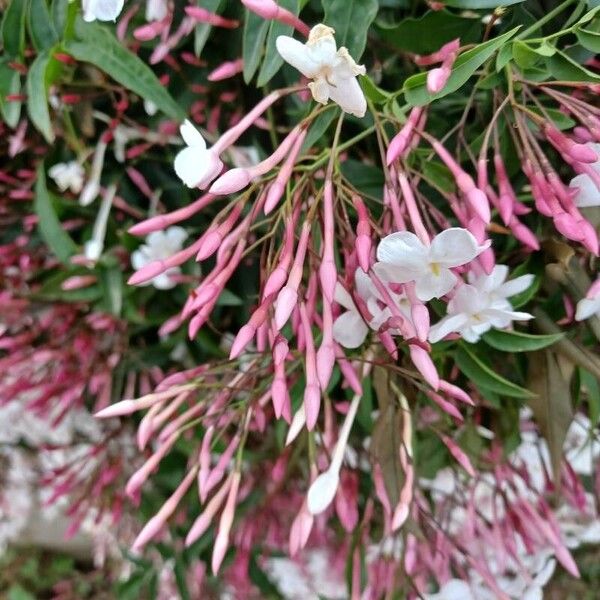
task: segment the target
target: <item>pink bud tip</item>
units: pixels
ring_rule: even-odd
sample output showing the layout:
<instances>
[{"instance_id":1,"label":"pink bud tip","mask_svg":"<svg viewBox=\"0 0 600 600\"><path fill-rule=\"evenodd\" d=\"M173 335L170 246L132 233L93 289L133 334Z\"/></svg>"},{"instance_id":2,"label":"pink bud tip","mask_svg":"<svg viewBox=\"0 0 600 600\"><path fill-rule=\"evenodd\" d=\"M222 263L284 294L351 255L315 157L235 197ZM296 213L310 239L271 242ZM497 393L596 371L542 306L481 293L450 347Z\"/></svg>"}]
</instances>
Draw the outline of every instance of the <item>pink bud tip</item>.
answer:
<instances>
[{"instance_id":1,"label":"pink bud tip","mask_svg":"<svg viewBox=\"0 0 600 600\"><path fill-rule=\"evenodd\" d=\"M277 298L275 310L275 323L277 330L281 330L287 321L298 301L298 295L296 290L286 285L279 293Z\"/></svg>"},{"instance_id":2,"label":"pink bud tip","mask_svg":"<svg viewBox=\"0 0 600 600\"><path fill-rule=\"evenodd\" d=\"M324 260L320 266L319 273L322 290L328 302L333 303L335 288L337 281L337 271L334 263L330 260Z\"/></svg>"},{"instance_id":3,"label":"pink bud tip","mask_svg":"<svg viewBox=\"0 0 600 600\"><path fill-rule=\"evenodd\" d=\"M288 399L288 389L285 380L278 378L273 380L271 387L271 396L275 415L277 419L281 418L282 413Z\"/></svg>"},{"instance_id":4,"label":"pink bud tip","mask_svg":"<svg viewBox=\"0 0 600 600\"><path fill-rule=\"evenodd\" d=\"M265 201L264 210L265 215L269 214L277 205L283 194L285 188L283 184L276 180L270 187Z\"/></svg>"},{"instance_id":5,"label":"pink bud tip","mask_svg":"<svg viewBox=\"0 0 600 600\"><path fill-rule=\"evenodd\" d=\"M466 198L470 205L485 224L489 223L491 218L489 203L486 194L478 188L474 188L466 193Z\"/></svg>"},{"instance_id":6,"label":"pink bud tip","mask_svg":"<svg viewBox=\"0 0 600 600\"><path fill-rule=\"evenodd\" d=\"M356 240L356 248L358 261L360 266L363 271L368 272L370 267L370 256L372 243L370 237L365 235L359 235Z\"/></svg>"},{"instance_id":7,"label":"pink bud tip","mask_svg":"<svg viewBox=\"0 0 600 600\"><path fill-rule=\"evenodd\" d=\"M288 275L286 270L278 266L269 276L265 285L263 292L263 299L269 296L278 292L285 283Z\"/></svg>"},{"instance_id":8,"label":"pink bud tip","mask_svg":"<svg viewBox=\"0 0 600 600\"><path fill-rule=\"evenodd\" d=\"M130 285L139 285L149 281L166 270L163 260L158 260L146 265L136 272L129 278L127 283Z\"/></svg>"},{"instance_id":9,"label":"pink bud tip","mask_svg":"<svg viewBox=\"0 0 600 600\"><path fill-rule=\"evenodd\" d=\"M220 176L212 185L209 191L213 194L218 195L225 195L232 194L239 191L248 185L251 180L251 174L246 168L234 168Z\"/></svg>"},{"instance_id":10,"label":"pink bud tip","mask_svg":"<svg viewBox=\"0 0 600 600\"><path fill-rule=\"evenodd\" d=\"M429 313L427 307L422 304L416 304L411 307L411 315L418 339L424 342L426 341L429 333L430 323Z\"/></svg>"},{"instance_id":11,"label":"pink bud tip","mask_svg":"<svg viewBox=\"0 0 600 600\"><path fill-rule=\"evenodd\" d=\"M214 231L209 233L203 241L198 252L196 257L196 261L202 261L206 259L212 255L219 247L222 241L221 235L218 232Z\"/></svg>"},{"instance_id":12,"label":"pink bud tip","mask_svg":"<svg viewBox=\"0 0 600 600\"><path fill-rule=\"evenodd\" d=\"M323 345L319 349L316 356L317 375L321 389L326 390L330 380L335 361L335 353L332 345Z\"/></svg>"},{"instance_id":13,"label":"pink bud tip","mask_svg":"<svg viewBox=\"0 0 600 600\"><path fill-rule=\"evenodd\" d=\"M309 431L313 430L316 424L318 418L321 399L321 395L319 387L315 384L310 384L306 386L304 394L304 403L306 418L306 426Z\"/></svg>"},{"instance_id":14,"label":"pink bud tip","mask_svg":"<svg viewBox=\"0 0 600 600\"><path fill-rule=\"evenodd\" d=\"M572 158L576 161L591 164L597 162L600 158L596 152L593 148L587 145L574 143L571 147L569 153Z\"/></svg>"},{"instance_id":15,"label":"pink bud tip","mask_svg":"<svg viewBox=\"0 0 600 600\"><path fill-rule=\"evenodd\" d=\"M440 382L438 373L432 360L428 353L422 348L414 344L410 344L409 347L411 358L415 366L434 390L438 390Z\"/></svg>"},{"instance_id":16,"label":"pink bud tip","mask_svg":"<svg viewBox=\"0 0 600 600\"><path fill-rule=\"evenodd\" d=\"M439 93L443 89L446 84L451 72L449 68L443 67L438 67L440 68L435 68L429 71L427 75L427 89L429 93L434 94Z\"/></svg>"},{"instance_id":17,"label":"pink bud tip","mask_svg":"<svg viewBox=\"0 0 600 600\"><path fill-rule=\"evenodd\" d=\"M234 359L240 356L246 347L252 340L256 332L255 328L248 324L245 324L239 331L232 345L230 353L230 359Z\"/></svg>"},{"instance_id":18,"label":"pink bud tip","mask_svg":"<svg viewBox=\"0 0 600 600\"><path fill-rule=\"evenodd\" d=\"M119 402L100 410L93 415L97 418L109 418L126 415L135 412L137 405L135 401L131 400L124 400Z\"/></svg>"}]
</instances>

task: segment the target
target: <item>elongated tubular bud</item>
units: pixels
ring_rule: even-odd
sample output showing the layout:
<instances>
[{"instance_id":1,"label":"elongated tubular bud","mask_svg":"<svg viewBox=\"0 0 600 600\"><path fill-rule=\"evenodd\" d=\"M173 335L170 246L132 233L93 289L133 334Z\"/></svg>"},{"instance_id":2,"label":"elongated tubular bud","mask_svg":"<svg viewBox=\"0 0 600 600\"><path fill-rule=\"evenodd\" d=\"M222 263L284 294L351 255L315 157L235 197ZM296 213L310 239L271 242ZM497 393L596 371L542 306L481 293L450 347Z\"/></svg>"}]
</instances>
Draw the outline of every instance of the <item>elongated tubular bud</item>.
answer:
<instances>
[{"instance_id":1,"label":"elongated tubular bud","mask_svg":"<svg viewBox=\"0 0 600 600\"><path fill-rule=\"evenodd\" d=\"M198 23L205 23L214 26L231 29L237 28L239 25L239 21L227 19L224 18L219 15L197 6L188 6L184 8L188 16Z\"/></svg>"},{"instance_id":2,"label":"elongated tubular bud","mask_svg":"<svg viewBox=\"0 0 600 600\"><path fill-rule=\"evenodd\" d=\"M409 350L412 362L422 375L427 382L434 390L438 390L440 381L436 368L429 354L421 347L415 344L409 344Z\"/></svg>"},{"instance_id":3,"label":"elongated tubular bud","mask_svg":"<svg viewBox=\"0 0 600 600\"><path fill-rule=\"evenodd\" d=\"M547 138L554 147L562 154L568 156L572 161L591 164L597 162L600 158L597 154L594 149L589 146L575 142L563 133L547 123L543 130Z\"/></svg>"},{"instance_id":4,"label":"elongated tubular bud","mask_svg":"<svg viewBox=\"0 0 600 600\"><path fill-rule=\"evenodd\" d=\"M414 107L411 111L409 116L405 124L390 142L386 155L386 162L388 166L398 158L403 155L408 146L414 130L424 110L422 107Z\"/></svg>"},{"instance_id":5,"label":"elongated tubular bud","mask_svg":"<svg viewBox=\"0 0 600 600\"><path fill-rule=\"evenodd\" d=\"M227 499L219 524L218 531L213 548L213 552L211 565L213 574L217 573L227 550L229 539L229 534L233 520L241 475L240 471L235 471L232 476L232 480Z\"/></svg>"},{"instance_id":6,"label":"elongated tubular bud","mask_svg":"<svg viewBox=\"0 0 600 600\"><path fill-rule=\"evenodd\" d=\"M437 51L427 55L415 55L413 58L414 62L419 66L429 66L443 61L451 54L457 53L460 47L460 39L457 38L445 44Z\"/></svg>"},{"instance_id":7,"label":"elongated tubular bud","mask_svg":"<svg viewBox=\"0 0 600 600\"><path fill-rule=\"evenodd\" d=\"M297 290L301 280L303 268L310 232L310 223L305 221L303 225L293 264L289 274L286 286L280 290L276 301L275 310L275 324L278 331L281 330L287 321L297 303L298 298L298 294Z\"/></svg>"},{"instance_id":8,"label":"elongated tubular bud","mask_svg":"<svg viewBox=\"0 0 600 600\"><path fill-rule=\"evenodd\" d=\"M333 321L331 304L324 298L323 303L323 316L322 329L323 333L322 342L317 353L316 358L317 373L319 384L322 390L326 390L329 383L335 362L335 353L333 337Z\"/></svg>"},{"instance_id":9,"label":"elongated tubular bud","mask_svg":"<svg viewBox=\"0 0 600 600\"><path fill-rule=\"evenodd\" d=\"M215 82L224 80L235 76L243 71L244 66L242 58L232 61L226 61L213 70L207 77L208 81Z\"/></svg>"},{"instance_id":10,"label":"elongated tubular bud","mask_svg":"<svg viewBox=\"0 0 600 600\"><path fill-rule=\"evenodd\" d=\"M305 303L300 303L300 316L304 333L305 345L305 373L306 385L304 395L304 406L306 417L306 426L309 431L313 429L318 418L321 399L321 394L317 376L316 361L313 337Z\"/></svg>"},{"instance_id":11,"label":"elongated tubular bud","mask_svg":"<svg viewBox=\"0 0 600 600\"><path fill-rule=\"evenodd\" d=\"M268 309L273 305L274 297L270 296L264 300L251 316L247 324L242 327L236 336L232 345L230 353L230 359L234 359L240 356L255 335L257 330L265 321L268 314Z\"/></svg>"},{"instance_id":12,"label":"elongated tubular bud","mask_svg":"<svg viewBox=\"0 0 600 600\"><path fill-rule=\"evenodd\" d=\"M233 208L227 217L211 231L207 231L202 237L202 243L199 248L196 257L196 261L202 261L209 257L219 248L222 243L224 236L230 232L238 218L243 208L243 203L238 202ZM208 229L212 229L213 225L212 226Z\"/></svg>"},{"instance_id":13,"label":"elongated tubular bud","mask_svg":"<svg viewBox=\"0 0 600 600\"><path fill-rule=\"evenodd\" d=\"M452 455L471 477L475 477L476 474L474 469L469 458L453 439L445 435L440 435L441 439L448 449Z\"/></svg>"},{"instance_id":14,"label":"elongated tubular bud","mask_svg":"<svg viewBox=\"0 0 600 600\"><path fill-rule=\"evenodd\" d=\"M290 178L293 169L303 144L307 131L306 129L302 129L283 164L279 170L276 178L269 188L264 207L264 213L268 214L274 209L284 193L286 183Z\"/></svg>"},{"instance_id":15,"label":"elongated tubular bud","mask_svg":"<svg viewBox=\"0 0 600 600\"><path fill-rule=\"evenodd\" d=\"M94 416L98 418L108 418L127 415L139 410L148 408L156 403L177 395L182 392L192 390L196 386L192 384L180 386L171 388L167 390L150 394L134 400L124 400L107 407L97 412Z\"/></svg>"},{"instance_id":16,"label":"elongated tubular bud","mask_svg":"<svg viewBox=\"0 0 600 600\"><path fill-rule=\"evenodd\" d=\"M454 385L445 380L440 379L439 384L439 390L442 391L451 397L462 402L471 406L475 406L475 404L468 394L463 390L457 386Z\"/></svg>"},{"instance_id":17,"label":"elongated tubular bud","mask_svg":"<svg viewBox=\"0 0 600 600\"><path fill-rule=\"evenodd\" d=\"M301 19L286 9L281 7L273 0L241 0L245 7L249 10L257 14L267 20L275 20L295 28L300 33L306 37L309 35L310 29Z\"/></svg>"},{"instance_id":18,"label":"elongated tubular bud","mask_svg":"<svg viewBox=\"0 0 600 600\"><path fill-rule=\"evenodd\" d=\"M411 187L406 176L403 172L398 172L398 180L409 216L415 232L424 244L429 245L430 241L430 237L424 225Z\"/></svg>"},{"instance_id":19,"label":"elongated tubular bud","mask_svg":"<svg viewBox=\"0 0 600 600\"><path fill-rule=\"evenodd\" d=\"M240 437L237 433L231 440L224 452L220 456L213 470L208 475L204 484L204 488L200 492L200 497L203 502L210 492L221 480L225 473L234 453L237 449L240 442Z\"/></svg>"},{"instance_id":20,"label":"elongated tubular bud","mask_svg":"<svg viewBox=\"0 0 600 600\"><path fill-rule=\"evenodd\" d=\"M274 270L270 273L264 286L262 295L263 299L271 294L278 293L287 280L289 268L293 257L293 249L295 220L294 215L287 218L286 223L283 245L277 265Z\"/></svg>"},{"instance_id":21,"label":"elongated tubular bud","mask_svg":"<svg viewBox=\"0 0 600 600\"><path fill-rule=\"evenodd\" d=\"M362 199L355 194L352 199L358 216L358 220L356 232L357 236L355 242L356 251L359 264L366 274L369 270L370 266L371 250L372 244L371 235L371 231L369 223L369 213Z\"/></svg>"},{"instance_id":22,"label":"elongated tubular bud","mask_svg":"<svg viewBox=\"0 0 600 600\"><path fill-rule=\"evenodd\" d=\"M186 537L185 542L186 547L188 547L201 537L208 528L217 512L225 500L232 483L232 476L230 475L221 488L211 499L202 513L197 518L192 525Z\"/></svg>"}]
</instances>

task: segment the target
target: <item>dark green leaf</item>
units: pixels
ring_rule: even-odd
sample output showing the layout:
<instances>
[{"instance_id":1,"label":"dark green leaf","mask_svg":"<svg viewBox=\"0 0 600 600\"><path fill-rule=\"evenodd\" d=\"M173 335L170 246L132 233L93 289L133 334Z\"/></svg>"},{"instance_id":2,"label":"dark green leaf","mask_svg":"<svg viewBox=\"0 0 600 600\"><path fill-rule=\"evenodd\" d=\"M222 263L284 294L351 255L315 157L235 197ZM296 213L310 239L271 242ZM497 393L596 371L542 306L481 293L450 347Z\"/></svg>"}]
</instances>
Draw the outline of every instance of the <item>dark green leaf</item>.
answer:
<instances>
[{"instance_id":1,"label":"dark green leaf","mask_svg":"<svg viewBox=\"0 0 600 600\"><path fill-rule=\"evenodd\" d=\"M103 290L103 299L106 305L107 312L119 317L122 309L123 297L123 282L121 268L107 268L102 270L100 280Z\"/></svg>"},{"instance_id":2,"label":"dark green leaf","mask_svg":"<svg viewBox=\"0 0 600 600\"><path fill-rule=\"evenodd\" d=\"M20 74L14 69L10 68L6 62L0 62L0 110L3 119L9 127L14 128L18 125L21 112L22 101L6 101L6 96L20 94L21 90L21 83Z\"/></svg>"},{"instance_id":3,"label":"dark green leaf","mask_svg":"<svg viewBox=\"0 0 600 600\"><path fill-rule=\"evenodd\" d=\"M281 35L291 36L293 32L293 27L284 24L278 21L271 21L267 38L265 49L265 54L257 80L257 86L261 87L268 83L281 67L284 62L276 47L276 39ZM278 4L296 15L299 13L299 0L279 0Z\"/></svg>"},{"instance_id":4,"label":"dark green leaf","mask_svg":"<svg viewBox=\"0 0 600 600\"><path fill-rule=\"evenodd\" d=\"M54 28L46 2L46 0L30 0L30 4L28 14L29 28L33 44L37 50L45 50L57 44L59 40L57 33Z\"/></svg>"},{"instance_id":5,"label":"dark green leaf","mask_svg":"<svg viewBox=\"0 0 600 600\"><path fill-rule=\"evenodd\" d=\"M196 56L200 56L213 27L207 23L200 23L195 26L194 49ZM217 13L223 4L223 0L197 0L197 5L210 12Z\"/></svg>"},{"instance_id":6,"label":"dark green leaf","mask_svg":"<svg viewBox=\"0 0 600 600\"><path fill-rule=\"evenodd\" d=\"M377 14L378 6L377 0L321 0L325 14L323 23L335 29L335 36L338 47L345 46L354 60L358 63L366 47L367 34L370 26Z\"/></svg>"},{"instance_id":7,"label":"dark green leaf","mask_svg":"<svg viewBox=\"0 0 600 600\"><path fill-rule=\"evenodd\" d=\"M39 221L38 226L41 235L48 246L61 262L67 262L70 256L74 254L77 249L75 244L68 234L64 230L57 216L49 194L47 190L45 168L42 161L37 170L37 179L35 189L35 196L34 207Z\"/></svg>"},{"instance_id":8,"label":"dark green leaf","mask_svg":"<svg viewBox=\"0 0 600 600\"><path fill-rule=\"evenodd\" d=\"M576 125L576 121L563 112L559 110L545 107L543 112L538 106L531 106L530 110L542 116L549 118L559 130L565 130L570 129Z\"/></svg>"},{"instance_id":9,"label":"dark green leaf","mask_svg":"<svg viewBox=\"0 0 600 600\"><path fill-rule=\"evenodd\" d=\"M28 112L31 119L36 128L41 132L46 140L50 143L54 141L55 135L53 130L48 107L48 94L49 76L52 66L52 51L46 49L36 57L29 70L26 82Z\"/></svg>"},{"instance_id":10,"label":"dark green leaf","mask_svg":"<svg viewBox=\"0 0 600 600\"><path fill-rule=\"evenodd\" d=\"M456 362L460 370L477 385L490 390L504 396L519 398L529 398L533 395L530 391L519 386L499 375L488 365L479 358L476 353L469 349L462 343L458 349L455 355Z\"/></svg>"},{"instance_id":11,"label":"dark green leaf","mask_svg":"<svg viewBox=\"0 0 600 600\"><path fill-rule=\"evenodd\" d=\"M337 110L328 109L320 114L311 124L303 144L301 152L305 152L309 149L322 137L329 127L334 119L339 113Z\"/></svg>"},{"instance_id":12,"label":"dark green leaf","mask_svg":"<svg viewBox=\"0 0 600 600\"><path fill-rule=\"evenodd\" d=\"M264 50L264 44L270 23L254 13L246 10L246 14L243 37L243 51L244 67L243 76L246 83L250 82L257 70Z\"/></svg>"},{"instance_id":13,"label":"dark green leaf","mask_svg":"<svg viewBox=\"0 0 600 600\"><path fill-rule=\"evenodd\" d=\"M516 331L498 330L492 330L483 335L483 340L490 346L498 350L509 352L528 352L542 349L553 344L565 335L561 333L557 334L539 335L530 334Z\"/></svg>"},{"instance_id":14,"label":"dark green leaf","mask_svg":"<svg viewBox=\"0 0 600 600\"><path fill-rule=\"evenodd\" d=\"M172 97L153 72L140 58L129 51L104 27L95 23L86 23L81 19L77 19L75 32L78 39L66 42L65 50L78 60L91 63L106 73L119 83L143 98L154 103L161 110L171 118L181 120L185 119L185 113Z\"/></svg>"},{"instance_id":15,"label":"dark green leaf","mask_svg":"<svg viewBox=\"0 0 600 600\"><path fill-rule=\"evenodd\" d=\"M579 64L563 52L558 50L555 54L547 59L547 64L553 76L560 81L587 82L600 82L600 76Z\"/></svg>"},{"instance_id":16,"label":"dark green leaf","mask_svg":"<svg viewBox=\"0 0 600 600\"><path fill-rule=\"evenodd\" d=\"M51 9L51 14L53 26L61 40L66 27L69 9L69 0L52 0Z\"/></svg>"},{"instance_id":17,"label":"dark green leaf","mask_svg":"<svg viewBox=\"0 0 600 600\"><path fill-rule=\"evenodd\" d=\"M376 86L368 75L363 75L359 77L359 81L363 91L368 99L377 104L382 104L386 102L392 95Z\"/></svg>"},{"instance_id":18,"label":"dark green leaf","mask_svg":"<svg viewBox=\"0 0 600 600\"><path fill-rule=\"evenodd\" d=\"M490 9L492 10L498 7L505 6L509 6L523 2L525 0L444 0L445 5L467 10Z\"/></svg>"},{"instance_id":19,"label":"dark green leaf","mask_svg":"<svg viewBox=\"0 0 600 600\"><path fill-rule=\"evenodd\" d=\"M459 37L462 44L473 43L479 40L482 27L481 19L462 17L441 9L441 11L430 11L418 18L405 18L399 24L392 26L377 23L380 36L387 42L399 49L418 54L429 54L439 49L442 45ZM425 35L424 32L435 32L435 35Z\"/></svg>"},{"instance_id":20,"label":"dark green leaf","mask_svg":"<svg viewBox=\"0 0 600 600\"><path fill-rule=\"evenodd\" d=\"M517 32L518 27L506 33L475 47L461 54L456 61L453 67L452 72L444 89L436 94L430 94L426 88L427 73L420 73L409 78L405 82L404 87L405 99L413 106L425 105L436 99L441 98L457 90L464 85L475 72L500 48Z\"/></svg>"},{"instance_id":21,"label":"dark green leaf","mask_svg":"<svg viewBox=\"0 0 600 600\"><path fill-rule=\"evenodd\" d=\"M25 26L26 18L27 0L10 0L5 11L1 26L4 51L6 55L12 58L22 57L25 44Z\"/></svg>"}]
</instances>

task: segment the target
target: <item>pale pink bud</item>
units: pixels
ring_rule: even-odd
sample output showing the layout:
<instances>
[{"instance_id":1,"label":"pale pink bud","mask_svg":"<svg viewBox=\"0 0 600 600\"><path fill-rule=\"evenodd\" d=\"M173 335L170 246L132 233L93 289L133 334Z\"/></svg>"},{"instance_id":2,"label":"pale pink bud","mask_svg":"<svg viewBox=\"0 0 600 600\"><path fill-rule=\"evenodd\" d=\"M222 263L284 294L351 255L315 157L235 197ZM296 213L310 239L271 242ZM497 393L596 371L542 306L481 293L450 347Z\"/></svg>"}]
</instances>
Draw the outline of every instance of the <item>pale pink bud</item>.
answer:
<instances>
[{"instance_id":1,"label":"pale pink bud","mask_svg":"<svg viewBox=\"0 0 600 600\"><path fill-rule=\"evenodd\" d=\"M277 330L281 330L286 323L298 302L298 294L296 290L287 285L279 291L275 306L275 323Z\"/></svg>"},{"instance_id":2,"label":"pale pink bud","mask_svg":"<svg viewBox=\"0 0 600 600\"><path fill-rule=\"evenodd\" d=\"M418 339L424 342L426 341L429 333L430 323L429 313L427 307L421 303L416 303L411 305L411 316Z\"/></svg>"},{"instance_id":3,"label":"pale pink bud","mask_svg":"<svg viewBox=\"0 0 600 600\"><path fill-rule=\"evenodd\" d=\"M439 382L439 389L447 394L451 397L462 402L475 407L475 404L468 394L463 390L457 386L454 385L445 380L441 379Z\"/></svg>"},{"instance_id":4,"label":"pale pink bud","mask_svg":"<svg viewBox=\"0 0 600 600\"><path fill-rule=\"evenodd\" d=\"M235 168L226 172L217 179L215 180L210 189L210 193L217 195L226 195L236 193L248 185L252 179L250 171L244 168Z\"/></svg>"},{"instance_id":5,"label":"pale pink bud","mask_svg":"<svg viewBox=\"0 0 600 600\"><path fill-rule=\"evenodd\" d=\"M276 20L293 27L306 37L308 37L310 30L308 26L291 12L277 5L274 0L242 0L242 2L247 9L268 20Z\"/></svg>"},{"instance_id":6,"label":"pale pink bud","mask_svg":"<svg viewBox=\"0 0 600 600\"><path fill-rule=\"evenodd\" d=\"M469 458L453 439L445 435L441 435L441 439L457 462L460 464L471 477L475 477L476 474L474 469Z\"/></svg>"},{"instance_id":7,"label":"pale pink bud","mask_svg":"<svg viewBox=\"0 0 600 600\"><path fill-rule=\"evenodd\" d=\"M335 498L335 506L336 512L344 529L349 533L353 532L358 522L359 517L357 504L358 490L358 479L355 473L345 470L341 474L341 480Z\"/></svg>"},{"instance_id":8,"label":"pale pink bud","mask_svg":"<svg viewBox=\"0 0 600 600\"><path fill-rule=\"evenodd\" d=\"M229 491L226 504L220 519L218 532L214 543L211 567L214 575L217 573L227 550L229 542L229 534L233 520L237 498L241 474L238 470L232 474L232 482Z\"/></svg>"},{"instance_id":9,"label":"pale pink bud","mask_svg":"<svg viewBox=\"0 0 600 600\"><path fill-rule=\"evenodd\" d=\"M388 166L404 153L408 146L414 130L414 128L423 114L423 107L414 107L411 111L406 123L391 141L386 154L386 162Z\"/></svg>"},{"instance_id":10,"label":"pale pink bud","mask_svg":"<svg viewBox=\"0 0 600 600\"><path fill-rule=\"evenodd\" d=\"M232 477L230 476L226 481L218 492L211 499L202 513L196 519L186 537L185 542L186 547L192 545L196 540L200 538L210 525L216 513L225 499L232 482Z\"/></svg>"},{"instance_id":11,"label":"pale pink bud","mask_svg":"<svg viewBox=\"0 0 600 600\"><path fill-rule=\"evenodd\" d=\"M522 243L530 248L534 250L539 250L540 246L539 242L536 237L534 233L526 226L515 219L513 219L510 224L511 229L516 238Z\"/></svg>"},{"instance_id":12,"label":"pale pink bud","mask_svg":"<svg viewBox=\"0 0 600 600\"><path fill-rule=\"evenodd\" d=\"M215 69L208 75L207 79L212 82L221 81L232 77L242 72L244 67L242 58L237 60L225 62Z\"/></svg>"},{"instance_id":13,"label":"pale pink bud","mask_svg":"<svg viewBox=\"0 0 600 600\"><path fill-rule=\"evenodd\" d=\"M335 351L332 343L325 344L325 340L320 347L316 355L317 373L318 378L321 389L326 390L329 383L335 362Z\"/></svg>"},{"instance_id":14,"label":"pale pink bud","mask_svg":"<svg viewBox=\"0 0 600 600\"><path fill-rule=\"evenodd\" d=\"M419 371L430 386L435 390L439 389L440 379L434 364L429 354L421 347L415 344L410 344L409 349L412 362Z\"/></svg>"},{"instance_id":15,"label":"pale pink bud","mask_svg":"<svg viewBox=\"0 0 600 600\"><path fill-rule=\"evenodd\" d=\"M185 12L195 21L199 23L206 23L215 26L232 29L238 27L239 22L235 20L225 19L219 15L197 6L185 6Z\"/></svg>"},{"instance_id":16,"label":"pale pink bud","mask_svg":"<svg viewBox=\"0 0 600 600\"><path fill-rule=\"evenodd\" d=\"M229 358L234 359L240 356L247 346L252 340L256 332L256 328L249 324L246 324L241 328L236 336L232 345Z\"/></svg>"},{"instance_id":17,"label":"pale pink bud","mask_svg":"<svg viewBox=\"0 0 600 600\"><path fill-rule=\"evenodd\" d=\"M97 277L93 275L82 275L80 276L73 276L68 278L63 281L61 285L61 289L67 291L84 288L96 283Z\"/></svg>"},{"instance_id":18,"label":"pale pink bud","mask_svg":"<svg viewBox=\"0 0 600 600\"><path fill-rule=\"evenodd\" d=\"M314 521L314 517L308 510L306 502L304 502L301 509L294 520L290 529L289 548L290 556L294 557L299 551L305 547L311 532Z\"/></svg>"},{"instance_id":19,"label":"pale pink bud","mask_svg":"<svg viewBox=\"0 0 600 600\"><path fill-rule=\"evenodd\" d=\"M441 91L445 86L451 73L451 69L443 66L441 67L432 69L427 74L427 79L426 84L428 92L432 94L435 94Z\"/></svg>"}]
</instances>

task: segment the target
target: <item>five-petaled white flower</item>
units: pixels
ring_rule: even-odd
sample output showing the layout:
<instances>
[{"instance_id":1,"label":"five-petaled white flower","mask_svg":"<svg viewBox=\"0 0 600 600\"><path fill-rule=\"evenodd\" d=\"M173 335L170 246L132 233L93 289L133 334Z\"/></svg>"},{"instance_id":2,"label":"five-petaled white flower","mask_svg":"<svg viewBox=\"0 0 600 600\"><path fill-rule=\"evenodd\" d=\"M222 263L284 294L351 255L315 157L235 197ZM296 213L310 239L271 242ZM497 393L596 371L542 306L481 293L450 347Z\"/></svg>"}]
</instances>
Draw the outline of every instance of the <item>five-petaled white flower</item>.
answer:
<instances>
[{"instance_id":1,"label":"five-petaled white flower","mask_svg":"<svg viewBox=\"0 0 600 600\"><path fill-rule=\"evenodd\" d=\"M306 77L313 80L309 85L313 97L318 103L326 104L330 99L337 103L344 111L362 118L365 114L367 106L365 97L356 78L357 75L364 75L366 71L364 65L357 65L344 46L337 50L333 29L322 24L318 24L311 29L307 42L304 44L288 36L279 36L276 41L276 46L279 53L285 60L297 69Z\"/></svg>"},{"instance_id":2,"label":"five-petaled white flower","mask_svg":"<svg viewBox=\"0 0 600 600\"><path fill-rule=\"evenodd\" d=\"M526 274L507 281L506 280L509 273L509 268L505 265L495 265L492 271L489 275L484 274L476 275L472 270L467 275L468 283L474 286L481 292L488 295L492 301L501 301L520 293L526 290L531 286L535 278L533 274Z\"/></svg>"},{"instance_id":3,"label":"five-petaled white flower","mask_svg":"<svg viewBox=\"0 0 600 600\"><path fill-rule=\"evenodd\" d=\"M163 231L158 231L150 233L146 238L145 243L132 253L131 258L132 266L137 270L154 261L167 259L176 253L181 249L187 234L183 228L177 226L173 226ZM170 289L175 286L175 282L172 278L173 275L177 275L181 272L179 267L173 267L160 274L145 284L146 285L152 284L155 288L163 290Z\"/></svg>"},{"instance_id":4,"label":"five-petaled white flower","mask_svg":"<svg viewBox=\"0 0 600 600\"><path fill-rule=\"evenodd\" d=\"M69 188L73 193L77 194L82 191L84 180L84 170L81 164L76 161L71 161L67 163L58 163L52 166L48 171L49 176L53 179L61 192L65 192Z\"/></svg>"},{"instance_id":5,"label":"five-petaled white flower","mask_svg":"<svg viewBox=\"0 0 600 600\"><path fill-rule=\"evenodd\" d=\"M467 341L471 343L477 342L482 334L493 328L503 329L509 326L513 320L527 320L534 317L528 313L515 311L506 299L499 298L494 300L491 296L472 285L465 284L458 288L454 296L448 304L447 316L430 328L429 341L434 343L442 339L450 333L457 332Z\"/></svg>"},{"instance_id":6,"label":"five-petaled white flower","mask_svg":"<svg viewBox=\"0 0 600 600\"><path fill-rule=\"evenodd\" d=\"M377 249L377 269L386 280L393 283L404 283L415 281L416 296L423 301L442 297L453 289L459 279L450 269L468 263L488 247L490 243L479 246L474 236L464 228L450 228L436 235L430 245L426 245L413 233L406 231L393 233L382 239Z\"/></svg>"},{"instance_id":7,"label":"five-petaled white flower","mask_svg":"<svg viewBox=\"0 0 600 600\"><path fill-rule=\"evenodd\" d=\"M180 151L175 158L174 166L176 173L185 184L191 188L199 187L203 188L207 187L222 169L223 164L216 153L206 147L206 143L202 135L188 119L180 127L180 132L187 147Z\"/></svg>"},{"instance_id":8,"label":"five-petaled white flower","mask_svg":"<svg viewBox=\"0 0 600 600\"><path fill-rule=\"evenodd\" d=\"M576 206L582 208L600 206L600 190L590 175L584 173L576 176L569 182L569 187L577 190L574 200ZM587 143L586 145L594 150L597 154L598 160L590 165L593 170L600 175L600 143Z\"/></svg>"},{"instance_id":9,"label":"five-petaled white flower","mask_svg":"<svg viewBox=\"0 0 600 600\"><path fill-rule=\"evenodd\" d=\"M347 310L338 316L333 325L333 338L341 345L347 348L357 348L362 345L370 328L376 331L393 315L384 302L382 297L370 278L362 269L358 268L355 272L355 287L356 293L363 301L372 318L366 323L352 297L343 286L338 283L335 290L335 301ZM410 304L405 296L396 294L388 289L390 295L400 310L406 318L410 319Z\"/></svg>"},{"instance_id":10,"label":"five-petaled white flower","mask_svg":"<svg viewBox=\"0 0 600 600\"><path fill-rule=\"evenodd\" d=\"M114 21L123 9L124 0L83 0L82 4L83 10L83 16L84 20L90 22L95 20L106 21Z\"/></svg>"}]
</instances>

